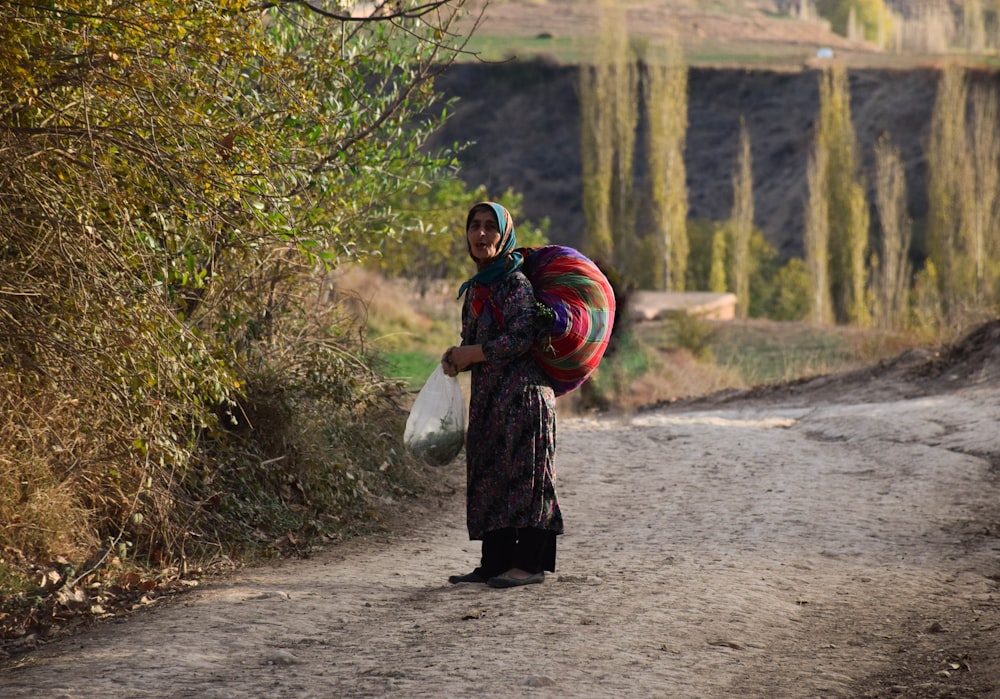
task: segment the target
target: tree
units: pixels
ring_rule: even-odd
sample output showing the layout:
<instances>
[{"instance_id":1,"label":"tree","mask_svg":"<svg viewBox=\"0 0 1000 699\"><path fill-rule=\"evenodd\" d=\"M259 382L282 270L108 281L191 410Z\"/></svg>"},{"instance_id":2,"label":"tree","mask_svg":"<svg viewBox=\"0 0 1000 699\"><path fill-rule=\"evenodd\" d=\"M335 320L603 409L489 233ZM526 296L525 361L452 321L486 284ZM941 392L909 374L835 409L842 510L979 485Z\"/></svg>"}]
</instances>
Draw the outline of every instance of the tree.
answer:
<instances>
[{"instance_id":1,"label":"tree","mask_svg":"<svg viewBox=\"0 0 1000 699\"><path fill-rule=\"evenodd\" d=\"M679 43L675 40L667 40L661 53L648 57L644 79L646 111L649 131L647 153L656 239L659 244L660 263L657 268L655 283L657 287L667 290L683 290L688 256L686 225L688 206L684 154L687 126L687 69Z\"/></svg>"},{"instance_id":2,"label":"tree","mask_svg":"<svg viewBox=\"0 0 1000 699\"><path fill-rule=\"evenodd\" d=\"M741 116L740 125L740 148L737 167L732 179L733 183L734 201L731 219L731 227L733 234L732 271L733 289L737 297L737 315L741 318L747 318L750 304L750 242L753 229L753 218L754 214L753 191L752 160L750 138L745 119Z\"/></svg>"},{"instance_id":3,"label":"tree","mask_svg":"<svg viewBox=\"0 0 1000 699\"><path fill-rule=\"evenodd\" d=\"M602 0L599 6L599 23L597 47L589 63L585 62L580 65L579 84L581 119L581 154L583 202L586 230L584 247L588 255L609 265L617 264L615 244L615 226L613 218L612 193L616 191L616 170L619 175L617 184L621 185L620 168L616 169L616 161L619 129L616 123L619 114L615 104L624 97L618 93L621 85L619 71L624 62L619 54L628 48L623 15L610 0Z\"/></svg>"},{"instance_id":4,"label":"tree","mask_svg":"<svg viewBox=\"0 0 1000 699\"><path fill-rule=\"evenodd\" d=\"M465 217L471 202L493 199L482 185L469 193L460 179L442 180L422 189L397 198L394 207L397 213L394 233L391 238L387 238L378 254L369 259L369 264L391 277L400 277L417 280L425 290L426 283L433 280L463 280L468 277L471 263L468 252L465 233ZM509 190L497 198L511 213L515 222L518 245L527 247L547 244L548 218L536 224L521 218L522 195Z\"/></svg>"},{"instance_id":5,"label":"tree","mask_svg":"<svg viewBox=\"0 0 1000 699\"><path fill-rule=\"evenodd\" d=\"M818 0L816 7L821 16L830 21L832 29L843 36L851 36L849 29L853 22L862 35L857 37L884 47L887 39L891 35L892 15L883 0Z\"/></svg>"},{"instance_id":6,"label":"tree","mask_svg":"<svg viewBox=\"0 0 1000 699\"><path fill-rule=\"evenodd\" d=\"M638 122L639 87L639 69L627 37L623 19L619 24L624 30L615 35L616 45L613 56L614 64L614 87L613 91L614 117L614 168L612 180L611 211L612 231L616 258L628 277L634 279L641 268L645 267L646 259L640 252L637 237L634 177L636 138Z\"/></svg>"},{"instance_id":7,"label":"tree","mask_svg":"<svg viewBox=\"0 0 1000 699\"><path fill-rule=\"evenodd\" d=\"M809 273L810 289L809 299L810 319L814 323L828 324L833 322L833 310L830 295L829 272L829 230L828 201L826 196L828 171L827 162L827 151L822 141L817 139L813 152L810 156L807 171L808 195L805 220L805 264Z\"/></svg>"},{"instance_id":8,"label":"tree","mask_svg":"<svg viewBox=\"0 0 1000 699\"><path fill-rule=\"evenodd\" d=\"M968 88L964 68L951 64L942 71L932 116L931 131L928 143L928 215L927 254L936 271L932 278L939 286L939 296L927 296L928 299L941 298L943 316L954 320L963 314L967 287L962 281L964 264L960 230L963 220L963 194L970 169L968 161L968 137L966 127L966 112L968 97ZM931 318L938 314L929 311L924 314Z\"/></svg>"},{"instance_id":9,"label":"tree","mask_svg":"<svg viewBox=\"0 0 1000 699\"><path fill-rule=\"evenodd\" d=\"M727 242L727 226L719 226L713 236L708 290L717 293L725 293L728 287L726 276Z\"/></svg>"},{"instance_id":10,"label":"tree","mask_svg":"<svg viewBox=\"0 0 1000 699\"><path fill-rule=\"evenodd\" d=\"M970 175L965 178L966 185L963 190L963 247L967 254L968 273L973 279L969 293L969 303L976 309L984 309L996 303L998 254L1000 250L1000 121L997 108L997 93L995 88L978 87L973 92L969 141L972 147L969 156Z\"/></svg>"},{"instance_id":11,"label":"tree","mask_svg":"<svg viewBox=\"0 0 1000 699\"><path fill-rule=\"evenodd\" d=\"M811 208L813 196L826 199L828 262L827 276L833 308L833 318L838 322L866 325L870 322L870 316L865 259L867 253L870 224L864 189L858 174L857 144L851 119L849 89L846 71L843 66L837 65L823 71L820 77L820 106L815 148L823 154L816 162L823 162L826 172L813 183L822 187L821 191L810 190Z\"/></svg>"},{"instance_id":12,"label":"tree","mask_svg":"<svg viewBox=\"0 0 1000 699\"><path fill-rule=\"evenodd\" d=\"M873 267L876 275L874 301L876 325L883 329L899 329L907 326L908 294L911 272L909 261L909 251L912 234L910 221L906 211L906 188L905 175L899 150L892 142L888 134L883 133L876 142L875 153L876 181L876 201L881 227L881 239L880 252Z\"/></svg>"}]
</instances>

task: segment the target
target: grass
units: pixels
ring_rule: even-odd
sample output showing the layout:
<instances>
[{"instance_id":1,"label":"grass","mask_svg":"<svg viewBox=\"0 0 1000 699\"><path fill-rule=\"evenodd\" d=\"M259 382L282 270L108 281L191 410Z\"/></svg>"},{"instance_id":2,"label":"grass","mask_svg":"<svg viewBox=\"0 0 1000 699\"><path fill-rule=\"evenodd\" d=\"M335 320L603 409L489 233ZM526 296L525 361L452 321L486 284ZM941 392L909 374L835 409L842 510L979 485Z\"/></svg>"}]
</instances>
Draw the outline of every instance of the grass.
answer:
<instances>
[{"instance_id":1,"label":"grass","mask_svg":"<svg viewBox=\"0 0 1000 699\"><path fill-rule=\"evenodd\" d=\"M413 391L419 390L439 362L441 353L434 353L418 350L405 350L401 351L389 352L383 356L386 365L383 372L389 377L404 381L408 390Z\"/></svg>"},{"instance_id":2,"label":"grass","mask_svg":"<svg viewBox=\"0 0 1000 699\"><path fill-rule=\"evenodd\" d=\"M717 326L711 345L717 364L731 368L748 386L855 368L859 365L859 353L845 333L835 328L827 328L800 323L755 322Z\"/></svg>"},{"instance_id":3,"label":"grass","mask_svg":"<svg viewBox=\"0 0 1000 699\"><path fill-rule=\"evenodd\" d=\"M697 67L744 66L800 69L815 54L815 50L799 45L781 44L774 42L709 42L693 43L685 48L685 56L689 65ZM523 61L539 58L545 58L563 65L576 65L588 57L592 51L593 43L574 38L510 37L478 34L471 39L467 48L470 53L466 60L473 60L472 53L478 61L497 62L514 60Z\"/></svg>"},{"instance_id":4,"label":"grass","mask_svg":"<svg viewBox=\"0 0 1000 699\"><path fill-rule=\"evenodd\" d=\"M618 355L604 361L594 387L618 408L628 410L665 401L694 397L728 389L738 389L858 368L898 354L916 341L899 336L840 326L820 326L799 322L780 322L758 319L743 321L705 321L686 319L682 322L645 322L634 325L632 339L622 347Z\"/></svg>"},{"instance_id":5,"label":"grass","mask_svg":"<svg viewBox=\"0 0 1000 699\"><path fill-rule=\"evenodd\" d=\"M379 356L378 371L389 378L401 380L410 392L418 391L433 370L445 349L460 342L461 306L455 299L456 283L440 283L421 289L416 283L403 279L387 280L377 273L360 267L345 266L338 273L337 287L340 297L356 316L366 321L369 340Z\"/></svg>"},{"instance_id":6,"label":"grass","mask_svg":"<svg viewBox=\"0 0 1000 699\"><path fill-rule=\"evenodd\" d=\"M685 58L689 67L706 68L749 68L762 70L799 71L820 66L815 52L822 46L771 42L705 40L684 45ZM485 35L476 35L470 42L467 48L471 53L462 60L491 62L526 61L541 58L563 65L577 65L586 58L590 51L586 42L569 38L508 37ZM937 55L836 51L837 60L854 69L913 69L937 65L943 61L960 60L965 66L992 68L1000 65L1000 58L988 55L971 55L960 53Z\"/></svg>"}]
</instances>

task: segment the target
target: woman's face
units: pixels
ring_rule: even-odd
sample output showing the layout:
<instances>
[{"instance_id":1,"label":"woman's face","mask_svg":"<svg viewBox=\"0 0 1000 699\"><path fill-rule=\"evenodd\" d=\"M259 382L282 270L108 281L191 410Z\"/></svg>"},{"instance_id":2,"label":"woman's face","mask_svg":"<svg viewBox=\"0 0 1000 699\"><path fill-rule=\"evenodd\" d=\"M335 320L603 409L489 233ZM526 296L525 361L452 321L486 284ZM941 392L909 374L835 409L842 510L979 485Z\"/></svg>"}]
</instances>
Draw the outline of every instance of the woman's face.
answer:
<instances>
[{"instance_id":1,"label":"woman's face","mask_svg":"<svg viewBox=\"0 0 1000 699\"><path fill-rule=\"evenodd\" d=\"M476 211L471 218L467 232L468 243L473 257L477 262L485 262L497 256L501 239L501 235L495 215L491 211L482 209Z\"/></svg>"}]
</instances>

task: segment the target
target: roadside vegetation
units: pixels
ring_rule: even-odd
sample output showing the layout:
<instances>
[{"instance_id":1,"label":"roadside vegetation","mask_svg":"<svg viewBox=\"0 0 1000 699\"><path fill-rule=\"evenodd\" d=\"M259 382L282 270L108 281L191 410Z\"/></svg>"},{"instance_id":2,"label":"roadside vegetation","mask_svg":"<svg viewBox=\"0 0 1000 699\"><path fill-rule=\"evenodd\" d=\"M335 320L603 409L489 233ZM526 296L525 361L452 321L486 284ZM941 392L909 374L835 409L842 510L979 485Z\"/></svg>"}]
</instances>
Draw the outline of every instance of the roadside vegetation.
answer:
<instances>
[{"instance_id":1,"label":"roadside vegetation","mask_svg":"<svg viewBox=\"0 0 1000 699\"><path fill-rule=\"evenodd\" d=\"M109 3L83 0L59 4L3 3L0 12L0 343L0 635L28 645L73 618L106 616L141 604L203 572L286 552L306 552L317 541L379 526L379 510L391 499L413 491L422 470L399 445L406 410L404 388L381 373L364 329L330 297L329 270L369 257L410 223L391 205L450 175L455 163L448 153L426 154L420 147L436 123L423 115L436 98L432 80L461 50L462 35L451 29L463 2L384 3L372 14L356 17L302 3L198 2Z\"/></svg>"}]
</instances>

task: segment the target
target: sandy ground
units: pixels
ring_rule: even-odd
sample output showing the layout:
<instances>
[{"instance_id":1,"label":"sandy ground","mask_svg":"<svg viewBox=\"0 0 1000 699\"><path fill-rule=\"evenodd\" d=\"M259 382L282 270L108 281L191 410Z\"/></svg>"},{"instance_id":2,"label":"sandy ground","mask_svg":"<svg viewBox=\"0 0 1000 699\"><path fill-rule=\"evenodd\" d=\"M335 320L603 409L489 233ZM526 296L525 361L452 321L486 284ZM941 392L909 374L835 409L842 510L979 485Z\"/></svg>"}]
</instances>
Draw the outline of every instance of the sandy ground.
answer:
<instances>
[{"instance_id":1,"label":"sandy ground","mask_svg":"<svg viewBox=\"0 0 1000 699\"><path fill-rule=\"evenodd\" d=\"M0 667L0 698L52 697L711 697L1000 697L1000 471L1000 383L970 384L956 390L908 396L863 383L833 399L781 394L712 407L672 406L608 419L569 418L560 420L557 463L568 532L561 540L557 572L540 585L507 590L445 583L448 574L472 569L479 550L465 535L461 465L441 469L442 493L409 511L408 526L376 539L359 539L318 552L312 558L248 570L181 595L134 617L62 639Z\"/></svg>"}]
</instances>

